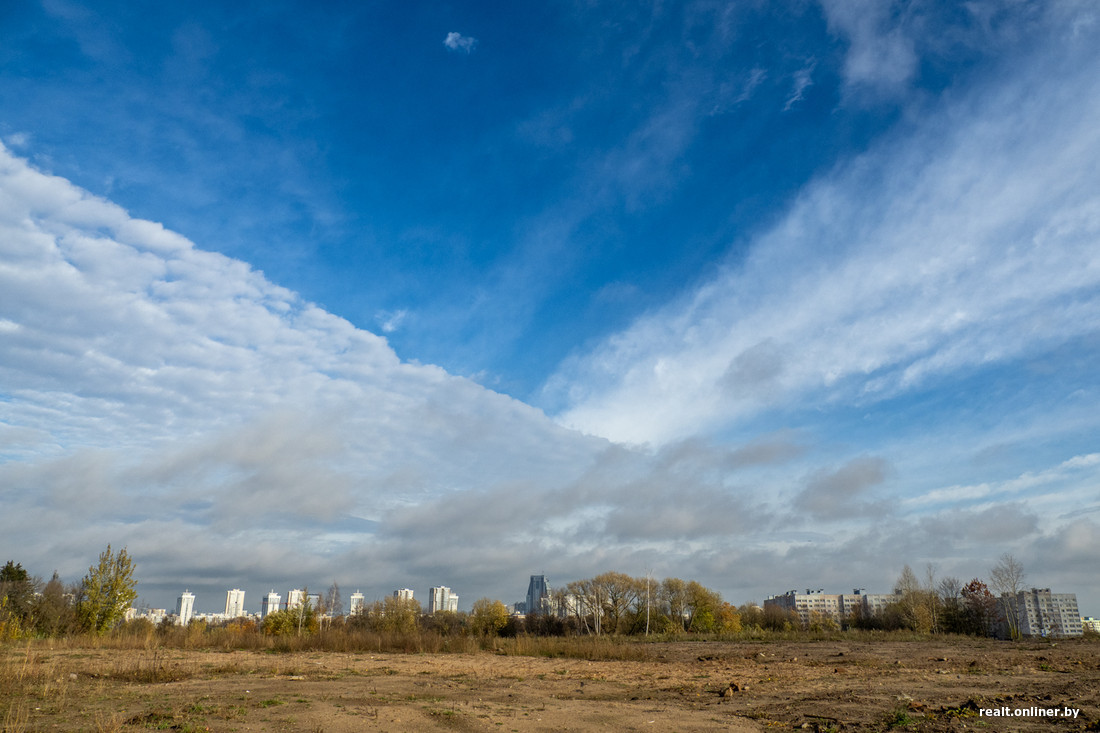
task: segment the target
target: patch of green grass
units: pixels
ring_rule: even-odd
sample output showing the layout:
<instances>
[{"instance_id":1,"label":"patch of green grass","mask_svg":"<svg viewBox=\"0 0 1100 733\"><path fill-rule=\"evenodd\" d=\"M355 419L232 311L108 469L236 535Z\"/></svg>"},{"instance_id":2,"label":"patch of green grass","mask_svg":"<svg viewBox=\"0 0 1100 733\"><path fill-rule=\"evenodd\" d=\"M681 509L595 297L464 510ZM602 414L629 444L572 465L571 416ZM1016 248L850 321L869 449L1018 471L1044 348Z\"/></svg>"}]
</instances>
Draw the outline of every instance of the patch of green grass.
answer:
<instances>
[{"instance_id":1,"label":"patch of green grass","mask_svg":"<svg viewBox=\"0 0 1100 733\"><path fill-rule=\"evenodd\" d=\"M898 708L886 719L886 726L891 729L896 728L902 728L907 727L917 722L909 713L908 709L904 708Z\"/></svg>"},{"instance_id":2,"label":"patch of green grass","mask_svg":"<svg viewBox=\"0 0 1100 733\"><path fill-rule=\"evenodd\" d=\"M454 710L438 709L428 709L427 713L432 716L453 716L457 714Z\"/></svg>"},{"instance_id":3,"label":"patch of green grass","mask_svg":"<svg viewBox=\"0 0 1100 733\"><path fill-rule=\"evenodd\" d=\"M271 699L264 700L259 703L260 706L265 708L277 706L286 704L285 701L273 698Z\"/></svg>"},{"instance_id":4,"label":"patch of green grass","mask_svg":"<svg viewBox=\"0 0 1100 733\"><path fill-rule=\"evenodd\" d=\"M431 703L437 703L444 702L445 698L432 695L424 695L408 694L404 699L408 701L419 701Z\"/></svg>"}]
</instances>

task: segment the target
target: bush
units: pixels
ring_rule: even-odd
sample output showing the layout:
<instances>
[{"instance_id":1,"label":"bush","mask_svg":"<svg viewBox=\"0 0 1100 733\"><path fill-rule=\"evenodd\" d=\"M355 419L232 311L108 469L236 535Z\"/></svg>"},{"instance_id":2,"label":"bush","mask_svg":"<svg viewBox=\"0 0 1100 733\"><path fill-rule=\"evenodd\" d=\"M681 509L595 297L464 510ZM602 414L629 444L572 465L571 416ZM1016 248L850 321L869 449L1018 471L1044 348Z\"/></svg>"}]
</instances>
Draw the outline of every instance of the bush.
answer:
<instances>
[{"instance_id":1,"label":"bush","mask_svg":"<svg viewBox=\"0 0 1100 733\"><path fill-rule=\"evenodd\" d=\"M271 636L282 636L312 634L318 631L319 624L316 615L307 603L304 607L270 613L263 619L262 626L263 634Z\"/></svg>"}]
</instances>

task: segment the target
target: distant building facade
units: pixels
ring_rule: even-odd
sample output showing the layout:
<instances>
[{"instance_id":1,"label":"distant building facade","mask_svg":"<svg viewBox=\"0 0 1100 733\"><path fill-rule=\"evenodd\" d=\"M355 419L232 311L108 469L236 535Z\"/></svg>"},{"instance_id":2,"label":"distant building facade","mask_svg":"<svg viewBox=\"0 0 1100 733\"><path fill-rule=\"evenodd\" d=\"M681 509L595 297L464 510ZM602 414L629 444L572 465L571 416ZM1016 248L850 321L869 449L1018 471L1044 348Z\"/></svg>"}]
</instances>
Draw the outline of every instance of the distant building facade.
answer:
<instances>
[{"instance_id":1,"label":"distant building facade","mask_svg":"<svg viewBox=\"0 0 1100 733\"><path fill-rule=\"evenodd\" d=\"M1033 588L1029 590L1018 592L1015 599L1015 605L1021 635L1046 637L1079 636L1083 635L1083 627L1075 593L1052 593L1049 588L1041 589Z\"/></svg>"},{"instance_id":2,"label":"distant building facade","mask_svg":"<svg viewBox=\"0 0 1100 733\"><path fill-rule=\"evenodd\" d=\"M292 589L287 592L286 610L293 610L304 604L306 600L306 595L304 589Z\"/></svg>"},{"instance_id":3,"label":"distant building facade","mask_svg":"<svg viewBox=\"0 0 1100 733\"><path fill-rule=\"evenodd\" d=\"M527 592L524 610L525 614L548 614L550 611L550 594L545 575L531 575Z\"/></svg>"},{"instance_id":4,"label":"distant building facade","mask_svg":"<svg viewBox=\"0 0 1100 733\"><path fill-rule=\"evenodd\" d=\"M194 607L195 595L186 590L180 596L177 601L176 612L176 624L185 626L189 623L194 613Z\"/></svg>"},{"instance_id":5,"label":"distant building facade","mask_svg":"<svg viewBox=\"0 0 1100 733\"><path fill-rule=\"evenodd\" d=\"M408 600L410 601L414 599L414 593L413 589L405 588L393 590L393 597L399 600Z\"/></svg>"},{"instance_id":6,"label":"distant building facade","mask_svg":"<svg viewBox=\"0 0 1100 733\"><path fill-rule=\"evenodd\" d=\"M140 618L146 619L155 625L161 624L169 615L167 609L159 609L147 608L140 611L132 606L124 612L124 620L129 621Z\"/></svg>"},{"instance_id":7,"label":"distant building facade","mask_svg":"<svg viewBox=\"0 0 1100 733\"><path fill-rule=\"evenodd\" d=\"M855 589L849 594L827 594L821 589L806 589L805 594L792 590L784 594L770 597L764 603L764 608L777 607L783 610L796 612L803 626L808 627L815 618L830 619L842 628L854 617L873 617L881 614L889 604L899 601L901 596L895 593L889 594L867 594L861 589Z\"/></svg>"},{"instance_id":8,"label":"distant building facade","mask_svg":"<svg viewBox=\"0 0 1100 733\"><path fill-rule=\"evenodd\" d=\"M428 613L434 613L442 611L450 611L457 612L458 608L458 595L453 593L450 588L443 586L429 588L429 602Z\"/></svg>"},{"instance_id":9,"label":"distant building facade","mask_svg":"<svg viewBox=\"0 0 1100 733\"><path fill-rule=\"evenodd\" d=\"M356 592L351 594L349 598L349 615L358 615L364 613L365 605L364 595L357 590Z\"/></svg>"},{"instance_id":10,"label":"distant building facade","mask_svg":"<svg viewBox=\"0 0 1100 733\"><path fill-rule=\"evenodd\" d=\"M228 619L240 617L245 615L244 605L245 591L238 589L227 590L226 602L224 615Z\"/></svg>"},{"instance_id":11,"label":"distant building facade","mask_svg":"<svg viewBox=\"0 0 1100 733\"><path fill-rule=\"evenodd\" d=\"M1083 633L1085 631L1090 631L1100 633L1100 619L1089 616L1081 619Z\"/></svg>"},{"instance_id":12,"label":"distant building facade","mask_svg":"<svg viewBox=\"0 0 1100 733\"><path fill-rule=\"evenodd\" d=\"M265 617L272 613L279 611L281 606L281 595L272 589L263 599L261 607L261 617Z\"/></svg>"}]
</instances>

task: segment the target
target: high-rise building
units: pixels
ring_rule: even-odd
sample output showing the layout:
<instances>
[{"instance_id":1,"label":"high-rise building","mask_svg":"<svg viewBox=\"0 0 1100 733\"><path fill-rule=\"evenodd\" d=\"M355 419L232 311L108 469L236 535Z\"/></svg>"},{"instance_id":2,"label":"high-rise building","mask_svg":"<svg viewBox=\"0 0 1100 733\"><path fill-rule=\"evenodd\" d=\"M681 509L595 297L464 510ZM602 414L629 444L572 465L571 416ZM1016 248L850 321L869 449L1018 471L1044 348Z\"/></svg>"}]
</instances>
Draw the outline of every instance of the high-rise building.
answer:
<instances>
[{"instance_id":1,"label":"high-rise building","mask_svg":"<svg viewBox=\"0 0 1100 733\"><path fill-rule=\"evenodd\" d=\"M1049 588L1041 589L1032 588L1031 590L1018 592L1015 599L1020 634L1024 636L1079 636L1084 634L1075 594L1053 594Z\"/></svg>"},{"instance_id":2,"label":"high-rise building","mask_svg":"<svg viewBox=\"0 0 1100 733\"><path fill-rule=\"evenodd\" d=\"M293 589L288 591L287 595L286 610L294 610L303 604L306 599L306 595L304 589Z\"/></svg>"},{"instance_id":3,"label":"high-rise building","mask_svg":"<svg viewBox=\"0 0 1100 733\"><path fill-rule=\"evenodd\" d=\"M177 624L186 626L192 618L194 611L194 605L195 595L185 590L178 599L176 608Z\"/></svg>"},{"instance_id":4,"label":"high-rise building","mask_svg":"<svg viewBox=\"0 0 1100 733\"><path fill-rule=\"evenodd\" d=\"M402 589L398 589L393 591L393 597L399 600L414 600L414 593L413 589L404 588Z\"/></svg>"},{"instance_id":5,"label":"high-rise building","mask_svg":"<svg viewBox=\"0 0 1100 733\"><path fill-rule=\"evenodd\" d=\"M451 592L450 588L443 586L433 587L429 590L429 604L428 613L435 613L441 611L452 611L457 612L458 608L458 595Z\"/></svg>"},{"instance_id":6,"label":"high-rise building","mask_svg":"<svg viewBox=\"0 0 1100 733\"><path fill-rule=\"evenodd\" d=\"M281 595L277 593L272 589L263 599L261 609L261 617L265 617L270 614L280 610L281 600Z\"/></svg>"},{"instance_id":7,"label":"high-rise building","mask_svg":"<svg viewBox=\"0 0 1100 733\"><path fill-rule=\"evenodd\" d=\"M550 612L549 603L550 598L549 593L549 587L547 583L545 575L531 575L526 597L525 613L530 615L535 614L543 615Z\"/></svg>"},{"instance_id":8,"label":"high-rise building","mask_svg":"<svg viewBox=\"0 0 1100 733\"><path fill-rule=\"evenodd\" d=\"M245 591L238 589L232 589L227 592L225 611L226 618L235 618L245 615L244 606Z\"/></svg>"},{"instance_id":9,"label":"high-rise building","mask_svg":"<svg viewBox=\"0 0 1100 733\"><path fill-rule=\"evenodd\" d=\"M357 590L356 592L351 594L349 598L349 615L357 615L363 613L365 604L364 603L364 595Z\"/></svg>"}]
</instances>

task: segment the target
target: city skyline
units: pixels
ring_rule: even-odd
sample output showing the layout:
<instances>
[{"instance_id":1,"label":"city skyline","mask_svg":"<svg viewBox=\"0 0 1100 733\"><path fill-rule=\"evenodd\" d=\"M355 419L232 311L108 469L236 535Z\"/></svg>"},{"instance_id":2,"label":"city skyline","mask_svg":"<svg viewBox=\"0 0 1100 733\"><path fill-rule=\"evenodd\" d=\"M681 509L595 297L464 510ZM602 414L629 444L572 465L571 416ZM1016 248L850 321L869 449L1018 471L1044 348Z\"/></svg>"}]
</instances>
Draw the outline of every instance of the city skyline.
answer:
<instances>
[{"instance_id":1,"label":"city skyline","mask_svg":"<svg viewBox=\"0 0 1100 733\"><path fill-rule=\"evenodd\" d=\"M874 613L882 611L887 600L895 595L896 582L869 592L866 587L857 586L853 588L851 583L842 589L836 588L828 589L815 587L777 588L760 598L731 598L723 596L723 600L737 606L745 604L763 606L781 597L802 594L804 588L806 597L820 594L856 597ZM455 600L462 597L449 586L433 585L417 597L414 589L403 587L374 595L362 592L363 585L354 585L353 591L336 582L344 614L352 614L354 608L363 609L367 605L389 597L418 600L424 613L431 613L434 592L443 591ZM550 598L555 591L562 591L568 586L568 582L555 586L542 574L531 574L529 578L526 592L512 596L466 595L464 606L456 604L451 610L466 611L479 599L499 600L510 608L522 605L528 612L533 590L544 593L543 598ZM284 594L272 588L261 596L258 611L251 611L244 605L245 614L266 615L269 599L276 599L272 610L285 610L293 608L307 595L315 601L328 596L332 585L315 591L307 586L291 588ZM172 604L162 605L150 602L141 595L139 583L139 595L134 607L176 609L177 616L182 605L194 613L216 615L223 612L208 610L196 610L195 601L204 594L191 592L190 587L176 597ZM1028 580L1026 572L1019 593L1050 587L1045 582ZM210 592L228 607L228 594L241 591L247 598L247 591L230 589ZM1089 596L1093 589L1089 587L1063 589L1077 597ZM985 576L955 578L964 584L975 578L985 583L990 581L988 572ZM1091 610L1081 606L1081 617L1088 617ZM653 578L655 592L663 578ZM935 576L935 582L943 581L943 576Z\"/></svg>"},{"instance_id":2,"label":"city skyline","mask_svg":"<svg viewBox=\"0 0 1100 733\"><path fill-rule=\"evenodd\" d=\"M1100 24L1092 2L976 2L585 3L490 7L473 1L336 5L292 1L264 7L200 0L137 12L120 0L34 0L13 6L0 27L0 192L0 553L41 576L77 581L108 543L134 557L141 595L169 609L185 587L202 599L237 587L254 604L267 591L311 579L379 597L400 584L422 590L445 582L462 596L519 599L533 568L555 580L607 572L692 578L732 600L760 601L784 585L888 588L904 565L970 580L1011 552L1043 587L1073 589L1086 613L1100 607L1093 578L1100 547L1100 110Z\"/></svg>"}]
</instances>

